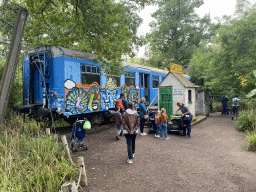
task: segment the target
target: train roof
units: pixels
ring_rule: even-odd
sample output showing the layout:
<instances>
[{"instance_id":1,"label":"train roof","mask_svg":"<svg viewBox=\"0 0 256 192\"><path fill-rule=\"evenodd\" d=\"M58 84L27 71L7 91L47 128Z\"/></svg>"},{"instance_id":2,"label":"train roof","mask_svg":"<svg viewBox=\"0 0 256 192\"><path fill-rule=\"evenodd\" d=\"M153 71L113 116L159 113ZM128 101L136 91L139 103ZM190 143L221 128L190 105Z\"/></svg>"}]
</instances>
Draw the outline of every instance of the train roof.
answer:
<instances>
[{"instance_id":1,"label":"train roof","mask_svg":"<svg viewBox=\"0 0 256 192\"><path fill-rule=\"evenodd\" d=\"M97 59L97 56L91 53L81 52L83 51L74 50L62 47L52 46L44 46L28 51L28 55L31 55L35 53L36 52L41 52L50 51L51 53L51 57L53 58L63 56L71 58L80 59L89 61L93 62L96 57ZM168 74L168 71L152 67L136 64L127 62L123 62L122 66L126 68L139 69L150 72L154 72L164 74Z\"/></svg>"}]
</instances>

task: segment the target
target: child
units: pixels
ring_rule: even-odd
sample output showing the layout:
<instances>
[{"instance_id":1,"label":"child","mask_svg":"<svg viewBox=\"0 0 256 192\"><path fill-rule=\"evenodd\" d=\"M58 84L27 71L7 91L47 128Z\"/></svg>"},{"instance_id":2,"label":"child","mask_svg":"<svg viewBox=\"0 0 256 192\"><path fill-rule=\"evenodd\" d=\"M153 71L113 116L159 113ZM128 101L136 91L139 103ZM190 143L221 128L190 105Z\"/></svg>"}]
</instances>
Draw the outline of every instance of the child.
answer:
<instances>
[{"instance_id":1,"label":"child","mask_svg":"<svg viewBox=\"0 0 256 192\"><path fill-rule=\"evenodd\" d=\"M159 119L160 120L161 130L160 135L162 140L163 138L163 132L165 136L165 139L169 139L169 137L167 137L167 122L168 118L166 114L166 111L163 107L161 110L161 115Z\"/></svg>"},{"instance_id":2,"label":"child","mask_svg":"<svg viewBox=\"0 0 256 192\"><path fill-rule=\"evenodd\" d=\"M120 112L120 107L118 106L116 106L116 111L114 115L115 122L116 128L117 133L116 138L118 141L120 138L120 134L122 130L122 116Z\"/></svg>"},{"instance_id":3,"label":"child","mask_svg":"<svg viewBox=\"0 0 256 192\"><path fill-rule=\"evenodd\" d=\"M158 135L160 130L160 111L157 111L155 115L155 124L157 128L157 130L155 136L157 138L161 137Z\"/></svg>"}]
</instances>

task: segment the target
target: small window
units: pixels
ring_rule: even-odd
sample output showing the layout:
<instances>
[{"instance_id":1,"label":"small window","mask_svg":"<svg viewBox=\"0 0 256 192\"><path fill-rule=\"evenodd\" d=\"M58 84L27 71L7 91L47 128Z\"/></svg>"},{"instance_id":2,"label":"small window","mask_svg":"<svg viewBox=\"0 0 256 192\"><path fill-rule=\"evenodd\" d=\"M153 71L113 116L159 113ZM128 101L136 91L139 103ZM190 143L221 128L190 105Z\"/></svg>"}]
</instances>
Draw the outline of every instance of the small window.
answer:
<instances>
[{"instance_id":1,"label":"small window","mask_svg":"<svg viewBox=\"0 0 256 192\"><path fill-rule=\"evenodd\" d=\"M92 73L97 73L96 67L94 66L92 66Z\"/></svg>"},{"instance_id":2,"label":"small window","mask_svg":"<svg viewBox=\"0 0 256 192\"><path fill-rule=\"evenodd\" d=\"M86 66L82 65L81 70L83 72L85 72L85 67Z\"/></svg>"},{"instance_id":3,"label":"small window","mask_svg":"<svg viewBox=\"0 0 256 192\"><path fill-rule=\"evenodd\" d=\"M191 90L188 90L188 102L191 103L192 103L192 94Z\"/></svg>"},{"instance_id":4,"label":"small window","mask_svg":"<svg viewBox=\"0 0 256 192\"><path fill-rule=\"evenodd\" d=\"M154 75L152 76L153 82L153 88L157 88L159 84L159 76Z\"/></svg>"},{"instance_id":5,"label":"small window","mask_svg":"<svg viewBox=\"0 0 256 192\"><path fill-rule=\"evenodd\" d=\"M86 72L90 73L91 71L91 66L86 66Z\"/></svg>"},{"instance_id":6,"label":"small window","mask_svg":"<svg viewBox=\"0 0 256 192\"><path fill-rule=\"evenodd\" d=\"M82 64L81 68L82 84L86 85L87 84L92 84L94 82L98 82L96 83L100 84L100 70L98 66L96 66L86 65Z\"/></svg>"},{"instance_id":7,"label":"small window","mask_svg":"<svg viewBox=\"0 0 256 192\"><path fill-rule=\"evenodd\" d=\"M125 83L127 87L134 86L135 86L135 72L127 72L125 76Z\"/></svg>"}]
</instances>

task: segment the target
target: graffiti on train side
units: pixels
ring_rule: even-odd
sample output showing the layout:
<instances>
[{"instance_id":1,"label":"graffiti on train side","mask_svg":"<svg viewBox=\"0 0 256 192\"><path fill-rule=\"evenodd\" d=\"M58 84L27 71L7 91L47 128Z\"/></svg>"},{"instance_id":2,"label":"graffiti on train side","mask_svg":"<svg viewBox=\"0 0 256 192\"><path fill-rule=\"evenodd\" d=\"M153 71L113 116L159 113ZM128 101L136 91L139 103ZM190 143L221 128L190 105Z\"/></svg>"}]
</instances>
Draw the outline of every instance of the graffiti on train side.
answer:
<instances>
[{"instance_id":1,"label":"graffiti on train side","mask_svg":"<svg viewBox=\"0 0 256 192\"><path fill-rule=\"evenodd\" d=\"M121 87L121 89L118 89L117 85L115 80L110 77L108 77L104 88L100 88L99 84L95 82L89 85L77 84L71 79L67 79L65 82L65 112L73 114L73 115L85 113L95 112L107 110L115 107L115 103L120 96L120 93L123 92L125 97L128 101L133 101L136 106L139 100L139 96L138 87L127 87L124 83Z\"/></svg>"}]
</instances>

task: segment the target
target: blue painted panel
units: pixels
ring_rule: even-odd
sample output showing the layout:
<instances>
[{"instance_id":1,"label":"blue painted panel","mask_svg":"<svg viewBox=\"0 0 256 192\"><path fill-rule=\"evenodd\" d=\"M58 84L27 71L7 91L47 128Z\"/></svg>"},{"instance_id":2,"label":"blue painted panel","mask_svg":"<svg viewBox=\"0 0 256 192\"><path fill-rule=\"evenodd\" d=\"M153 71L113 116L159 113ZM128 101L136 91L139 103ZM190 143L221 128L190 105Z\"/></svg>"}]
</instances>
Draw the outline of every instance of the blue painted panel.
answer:
<instances>
[{"instance_id":1,"label":"blue painted panel","mask_svg":"<svg viewBox=\"0 0 256 192\"><path fill-rule=\"evenodd\" d=\"M28 55L24 56L23 65L23 105L29 105L29 86L30 78L29 73L30 75L29 70L30 70L29 67L29 59L28 61L27 56Z\"/></svg>"}]
</instances>

